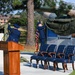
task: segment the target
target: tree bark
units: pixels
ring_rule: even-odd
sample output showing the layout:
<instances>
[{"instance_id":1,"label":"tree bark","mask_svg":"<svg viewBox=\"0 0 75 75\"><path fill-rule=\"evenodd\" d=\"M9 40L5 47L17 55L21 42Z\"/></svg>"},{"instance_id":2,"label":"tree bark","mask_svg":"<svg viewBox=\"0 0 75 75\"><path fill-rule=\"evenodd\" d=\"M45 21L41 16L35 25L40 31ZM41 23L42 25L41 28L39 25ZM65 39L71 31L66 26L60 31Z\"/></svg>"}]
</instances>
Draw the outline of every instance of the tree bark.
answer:
<instances>
[{"instance_id":1,"label":"tree bark","mask_svg":"<svg viewBox=\"0 0 75 75\"><path fill-rule=\"evenodd\" d=\"M28 0L27 5L27 12L28 22L28 26L27 39L27 45L31 45L31 46L35 44L35 40L33 39L35 39L34 34L34 0Z\"/></svg>"}]
</instances>

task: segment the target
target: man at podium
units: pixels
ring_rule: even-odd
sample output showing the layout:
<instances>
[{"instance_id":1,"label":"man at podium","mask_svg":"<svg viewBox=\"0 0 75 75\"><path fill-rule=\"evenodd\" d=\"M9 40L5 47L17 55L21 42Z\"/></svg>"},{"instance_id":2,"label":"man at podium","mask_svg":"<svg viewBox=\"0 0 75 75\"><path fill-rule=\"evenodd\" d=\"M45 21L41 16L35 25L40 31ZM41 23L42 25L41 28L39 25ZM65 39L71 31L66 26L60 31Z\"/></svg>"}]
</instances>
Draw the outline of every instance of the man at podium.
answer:
<instances>
[{"instance_id":1,"label":"man at podium","mask_svg":"<svg viewBox=\"0 0 75 75\"><path fill-rule=\"evenodd\" d=\"M9 36L6 41L8 42L9 41L13 41L18 43L20 37L20 33L21 34L19 30L18 31L19 25L18 24L14 24L14 28L12 28L11 29L10 24L8 24L8 28Z\"/></svg>"}]
</instances>

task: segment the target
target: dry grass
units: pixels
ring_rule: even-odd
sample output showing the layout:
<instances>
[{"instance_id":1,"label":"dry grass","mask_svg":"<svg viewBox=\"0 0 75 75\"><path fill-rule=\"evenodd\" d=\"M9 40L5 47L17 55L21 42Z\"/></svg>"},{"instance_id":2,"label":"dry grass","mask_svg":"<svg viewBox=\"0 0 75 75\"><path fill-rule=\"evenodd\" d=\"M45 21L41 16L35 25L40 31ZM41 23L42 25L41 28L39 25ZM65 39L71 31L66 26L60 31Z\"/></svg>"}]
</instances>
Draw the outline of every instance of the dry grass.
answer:
<instances>
[{"instance_id":1,"label":"dry grass","mask_svg":"<svg viewBox=\"0 0 75 75\"><path fill-rule=\"evenodd\" d=\"M33 46L25 45L24 53L25 52L35 52L36 48L35 50L35 46Z\"/></svg>"}]
</instances>

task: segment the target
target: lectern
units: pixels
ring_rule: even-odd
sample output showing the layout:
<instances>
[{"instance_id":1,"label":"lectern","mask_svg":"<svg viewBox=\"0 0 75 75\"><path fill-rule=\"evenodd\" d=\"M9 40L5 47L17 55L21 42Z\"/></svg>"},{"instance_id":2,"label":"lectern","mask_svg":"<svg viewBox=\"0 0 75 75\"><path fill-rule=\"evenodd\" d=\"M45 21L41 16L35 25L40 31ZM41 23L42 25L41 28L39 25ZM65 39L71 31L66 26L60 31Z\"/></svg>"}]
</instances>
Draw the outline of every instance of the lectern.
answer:
<instances>
[{"instance_id":1,"label":"lectern","mask_svg":"<svg viewBox=\"0 0 75 75\"><path fill-rule=\"evenodd\" d=\"M0 50L3 50L4 55L3 53L4 61L4 75L20 75L20 50L24 50L24 46L21 45L17 43L10 41L11 42L0 41Z\"/></svg>"}]
</instances>

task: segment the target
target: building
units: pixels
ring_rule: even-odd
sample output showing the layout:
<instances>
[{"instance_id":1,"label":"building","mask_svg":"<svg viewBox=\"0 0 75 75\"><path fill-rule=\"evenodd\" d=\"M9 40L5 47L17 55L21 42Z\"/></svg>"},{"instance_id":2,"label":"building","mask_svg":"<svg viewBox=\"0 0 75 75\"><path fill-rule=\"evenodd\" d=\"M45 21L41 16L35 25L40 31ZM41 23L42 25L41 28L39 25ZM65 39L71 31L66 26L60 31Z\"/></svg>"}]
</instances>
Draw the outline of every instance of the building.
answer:
<instances>
[{"instance_id":1,"label":"building","mask_svg":"<svg viewBox=\"0 0 75 75\"><path fill-rule=\"evenodd\" d=\"M9 15L0 15L0 25L2 25L6 24L9 20L9 19L13 17L16 18L20 18L20 15L11 15L13 16Z\"/></svg>"},{"instance_id":2,"label":"building","mask_svg":"<svg viewBox=\"0 0 75 75\"><path fill-rule=\"evenodd\" d=\"M5 25L3 24L7 23L10 18L10 16L4 15L0 15L0 25Z\"/></svg>"}]
</instances>

